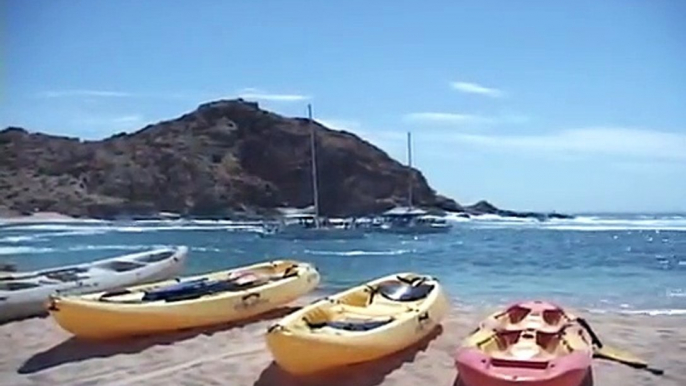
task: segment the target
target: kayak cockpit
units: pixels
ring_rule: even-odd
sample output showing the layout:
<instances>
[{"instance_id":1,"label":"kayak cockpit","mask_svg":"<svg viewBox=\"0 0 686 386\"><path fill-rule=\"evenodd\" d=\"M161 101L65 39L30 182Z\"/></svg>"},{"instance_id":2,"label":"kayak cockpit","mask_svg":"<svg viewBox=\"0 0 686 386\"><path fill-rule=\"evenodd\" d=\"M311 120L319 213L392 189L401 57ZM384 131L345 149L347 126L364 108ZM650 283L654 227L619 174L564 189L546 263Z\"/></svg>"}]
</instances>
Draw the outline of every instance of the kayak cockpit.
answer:
<instances>
[{"instance_id":1,"label":"kayak cockpit","mask_svg":"<svg viewBox=\"0 0 686 386\"><path fill-rule=\"evenodd\" d=\"M93 264L93 268L101 270L117 272L126 272L134 270L139 269L145 266L147 264L139 263L134 261L122 260L115 260L113 261L109 261L94 265Z\"/></svg>"},{"instance_id":2,"label":"kayak cockpit","mask_svg":"<svg viewBox=\"0 0 686 386\"><path fill-rule=\"evenodd\" d=\"M82 275L89 271L89 268L83 267L70 267L72 268L44 271L40 272L39 277L44 277L48 279L63 282L73 281L80 280L87 277L86 275Z\"/></svg>"},{"instance_id":3,"label":"kayak cockpit","mask_svg":"<svg viewBox=\"0 0 686 386\"><path fill-rule=\"evenodd\" d=\"M397 278L380 282L376 284L363 287L335 298L330 298L319 306L314 308L303 317L301 326L309 329L314 332L335 332L329 329L363 332L382 327L405 315L415 314L417 309L437 287L432 283L428 277L416 276L409 278L398 276Z\"/></svg>"},{"instance_id":4,"label":"kayak cockpit","mask_svg":"<svg viewBox=\"0 0 686 386\"><path fill-rule=\"evenodd\" d=\"M309 328L313 330L320 329L326 327L347 331L360 332L372 330L383 326L393 321L394 319L389 317L381 320L375 320L354 318L350 318L314 323L307 321L306 322Z\"/></svg>"},{"instance_id":5,"label":"kayak cockpit","mask_svg":"<svg viewBox=\"0 0 686 386\"><path fill-rule=\"evenodd\" d=\"M290 278L298 275L298 266L294 264L276 264L244 270L230 272L222 277L213 275L160 285L148 286L134 290L125 290L103 293L96 300L107 302L134 303L144 303L161 301L172 302L197 299L206 296L217 295L222 293L240 291L257 288L278 281Z\"/></svg>"},{"instance_id":6,"label":"kayak cockpit","mask_svg":"<svg viewBox=\"0 0 686 386\"><path fill-rule=\"evenodd\" d=\"M160 262L169 259L175 255L175 251L162 251L164 252L152 253L146 254L142 256L134 258L135 261L141 263L146 264Z\"/></svg>"},{"instance_id":7,"label":"kayak cockpit","mask_svg":"<svg viewBox=\"0 0 686 386\"><path fill-rule=\"evenodd\" d=\"M525 330L523 331L499 331L494 335L494 339L489 340L480 346L481 350L495 359L516 360L525 360L548 361L563 355L569 354L570 350L566 347L561 339L562 335L558 333L548 333L540 331L534 331Z\"/></svg>"},{"instance_id":8,"label":"kayak cockpit","mask_svg":"<svg viewBox=\"0 0 686 386\"><path fill-rule=\"evenodd\" d=\"M9 291L9 292L29 289L36 288L42 286L39 284L34 282L16 281L9 281L7 282L0 282L0 291Z\"/></svg>"}]
</instances>

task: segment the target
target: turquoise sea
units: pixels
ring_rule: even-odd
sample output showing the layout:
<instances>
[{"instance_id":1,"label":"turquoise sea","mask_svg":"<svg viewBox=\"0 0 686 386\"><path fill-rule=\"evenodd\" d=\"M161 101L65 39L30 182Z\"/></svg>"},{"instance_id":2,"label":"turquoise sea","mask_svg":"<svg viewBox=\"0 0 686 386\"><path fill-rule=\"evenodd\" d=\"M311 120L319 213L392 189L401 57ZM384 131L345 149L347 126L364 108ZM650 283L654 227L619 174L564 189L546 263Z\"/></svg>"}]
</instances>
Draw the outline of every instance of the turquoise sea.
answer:
<instances>
[{"instance_id":1,"label":"turquoise sea","mask_svg":"<svg viewBox=\"0 0 686 386\"><path fill-rule=\"evenodd\" d=\"M95 221L65 221L45 223L0 223L0 262L11 261L24 270L81 262L162 246L187 245L191 249L185 273L190 274L239 266L264 260L286 257L309 261L315 264L323 275L321 292L336 291L392 272L415 271L430 274L440 279L455 302L470 306L494 305L525 298L543 298L597 312L614 312L668 314L686 314L686 215L585 215L572 220L555 220L543 223L532 220L522 220L485 216L468 220L451 217L453 228L451 233L419 236L371 234L360 240L332 241L293 241L262 238L252 228L229 221L206 220L113 222Z\"/></svg>"}]
</instances>

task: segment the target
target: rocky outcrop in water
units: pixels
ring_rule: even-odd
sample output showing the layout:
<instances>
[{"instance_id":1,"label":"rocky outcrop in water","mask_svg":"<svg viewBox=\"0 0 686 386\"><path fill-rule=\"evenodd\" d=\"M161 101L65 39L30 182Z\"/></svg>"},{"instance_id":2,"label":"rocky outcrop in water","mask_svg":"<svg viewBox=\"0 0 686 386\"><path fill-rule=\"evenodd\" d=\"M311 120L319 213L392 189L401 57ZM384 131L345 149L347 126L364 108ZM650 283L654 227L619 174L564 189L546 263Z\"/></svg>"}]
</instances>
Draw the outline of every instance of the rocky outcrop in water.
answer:
<instances>
[{"instance_id":1,"label":"rocky outcrop in water","mask_svg":"<svg viewBox=\"0 0 686 386\"><path fill-rule=\"evenodd\" d=\"M51 211L77 216L112 218L119 216L149 216L162 211L191 216L224 217L239 213L261 215L281 206L302 207L312 205L311 173L310 124L307 119L285 117L260 109L258 104L239 100L223 100L202 105L196 110L179 118L150 125L132 134L119 134L100 141L89 141L30 132L21 128L11 127L0 132L0 204L10 210L22 212ZM328 215L359 215L379 212L405 203L410 170L371 144L350 133L332 130L314 122L317 139L317 155L321 212ZM455 201L435 194L420 171L413 169L415 204L423 207L457 211L463 210Z\"/></svg>"},{"instance_id":2,"label":"rocky outcrop in water","mask_svg":"<svg viewBox=\"0 0 686 386\"><path fill-rule=\"evenodd\" d=\"M543 221L550 219L569 219L574 217L569 215L556 213L525 212L499 209L487 201L480 201L475 204L463 206L464 213L471 215L476 215L491 214L503 217L530 218L534 218L538 220Z\"/></svg>"}]
</instances>

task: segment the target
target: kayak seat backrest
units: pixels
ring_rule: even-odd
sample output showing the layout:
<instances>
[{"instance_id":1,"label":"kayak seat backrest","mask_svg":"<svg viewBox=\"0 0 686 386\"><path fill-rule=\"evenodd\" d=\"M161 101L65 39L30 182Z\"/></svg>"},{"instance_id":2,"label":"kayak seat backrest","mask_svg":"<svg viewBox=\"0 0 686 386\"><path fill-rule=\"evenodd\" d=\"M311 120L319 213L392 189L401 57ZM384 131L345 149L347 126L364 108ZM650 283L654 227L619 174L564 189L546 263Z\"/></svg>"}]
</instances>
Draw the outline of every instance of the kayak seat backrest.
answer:
<instances>
[{"instance_id":1,"label":"kayak seat backrest","mask_svg":"<svg viewBox=\"0 0 686 386\"><path fill-rule=\"evenodd\" d=\"M428 284L422 284L415 286L400 282L391 282L383 283L378 286L378 292L384 297L390 300L403 302L406 301L417 301L426 298L434 288L434 285Z\"/></svg>"},{"instance_id":2,"label":"kayak seat backrest","mask_svg":"<svg viewBox=\"0 0 686 386\"><path fill-rule=\"evenodd\" d=\"M352 292L339 298L339 303L352 306L361 307L365 307L368 303L369 298L371 293L367 290L365 291L358 291Z\"/></svg>"},{"instance_id":3,"label":"kayak seat backrest","mask_svg":"<svg viewBox=\"0 0 686 386\"><path fill-rule=\"evenodd\" d=\"M561 340L561 333L546 333L539 331L536 336L536 341L539 346L547 352L552 354L557 351Z\"/></svg>"},{"instance_id":4,"label":"kayak seat backrest","mask_svg":"<svg viewBox=\"0 0 686 386\"><path fill-rule=\"evenodd\" d=\"M522 331L514 330L502 330L497 332L496 337L498 348L499 350L504 351L517 342Z\"/></svg>"},{"instance_id":5,"label":"kayak seat backrest","mask_svg":"<svg viewBox=\"0 0 686 386\"><path fill-rule=\"evenodd\" d=\"M535 341L535 344L550 354L554 353L557 349L561 339L561 334L557 332L546 332L535 330L531 331L523 330L499 330L496 335L499 349L504 351L523 340L531 340Z\"/></svg>"},{"instance_id":6,"label":"kayak seat backrest","mask_svg":"<svg viewBox=\"0 0 686 386\"><path fill-rule=\"evenodd\" d=\"M510 320L510 323L514 324L518 324L519 323L529 314L531 310L527 308L522 307L518 305L516 305L507 310L507 314Z\"/></svg>"},{"instance_id":7,"label":"kayak seat backrest","mask_svg":"<svg viewBox=\"0 0 686 386\"><path fill-rule=\"evenodd\" d=\"M564 316L563 311L559 309L554 309L556 310L547 310L543 311L543 319L547 324L552 325L557 325L563 317Z\"/></svg>"}]
</instances>

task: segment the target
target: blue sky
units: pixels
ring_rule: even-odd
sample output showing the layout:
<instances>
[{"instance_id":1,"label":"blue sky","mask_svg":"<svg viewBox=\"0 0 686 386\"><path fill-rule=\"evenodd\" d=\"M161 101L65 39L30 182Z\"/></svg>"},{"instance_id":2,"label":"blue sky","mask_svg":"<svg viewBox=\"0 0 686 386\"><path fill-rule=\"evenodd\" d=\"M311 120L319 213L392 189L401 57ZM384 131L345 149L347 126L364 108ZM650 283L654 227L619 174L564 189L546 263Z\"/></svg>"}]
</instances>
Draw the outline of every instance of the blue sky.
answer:
<instances>
[{"instance_id":1,"label":"blue sky","mask_svg":"<svg viewBox=\"0 0 686 386\"><path fill-rule=\"evenodd\" d=\"M405 132L413 132L415 166L422 170L436 190L466 204L484 198L506 208L569 211L686 211L686 27L683 23L686 7L683 1L461 1L328 2L271 0L245 2L200 0L96 1L2 1L0 85L0 126L17 125L31 130L96 139L184 114L206 101L237 96L258 100L263 107L288 116L304 116L307 102L313 104L315 118L332 127L353 131L405 162Z\"/></svg>"}]
</instances>

